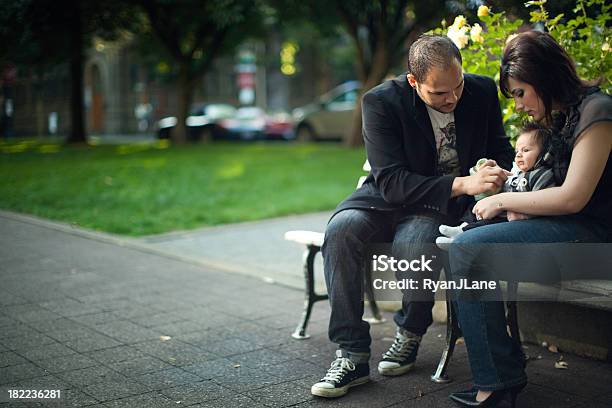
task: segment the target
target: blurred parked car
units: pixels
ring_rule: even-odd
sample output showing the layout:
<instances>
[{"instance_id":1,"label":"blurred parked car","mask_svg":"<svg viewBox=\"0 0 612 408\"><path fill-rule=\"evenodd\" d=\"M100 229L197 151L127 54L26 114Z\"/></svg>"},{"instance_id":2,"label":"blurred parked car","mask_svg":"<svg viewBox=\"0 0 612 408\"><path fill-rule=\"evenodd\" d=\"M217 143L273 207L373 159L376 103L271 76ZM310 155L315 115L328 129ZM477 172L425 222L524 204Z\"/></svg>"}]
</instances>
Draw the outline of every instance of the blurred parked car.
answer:
<instances>
[{"instance_id":1,"label":"blurred parked car","mask_svg":"<svg viewBox=\"0 0 612 408\"><path fill-rule=\"evenodd\" d=\"M282 111L268 113L266 117L266 125L265 130L266 138L271 139L278 139L291 140L295 138L295 129L293 117L289 113Z\"/></svg>"},{"instance_id":2,"label":"blurred parked car","mask_svg":"<svg viewBox=\"0 0 612 408\"><path fill-rule=\"evenodd\" d=\"M284 139L288 140L294 138L294 129L292 117L286 112L267 113L262 109L258 107L243 107L238 109L233 117L220 121L219 124L224 130L230 139L250 140L261 139Z\"/></svg>"},{"instance_id":3,"label":"blurred parked car","mask_svg":"<svg viewBox=\"0 0 612 408\"><path fill-rule=\"evenodd\" d=\"M236 108L227 104L219 104L214 103L210 104L194 104L190 112L190 116L186 117L187 135L188 139L194 141L205 139L205 140L220 139L224 137L224 129L218 125L220 121L234 116L236 112ZM177 125L177 117L167 117L157 121L158 129L158 138L169 138L171 130Z\"/></svg>"},{"instance_id":4,"label":"blurred parked car","mask_svg":"<svg viewBox=\"0 0 612 408\"><path fill-rule=\"evenodd\" d=\"M360 89L360 85L358 81L348 81L334 88L329 92L320 97L317 102L309 104L305 106L294 109L293 114L296 125L296 136L298 140L304 141L326 139L341 139L351 123Z\"/></svg>"}]
</instances>

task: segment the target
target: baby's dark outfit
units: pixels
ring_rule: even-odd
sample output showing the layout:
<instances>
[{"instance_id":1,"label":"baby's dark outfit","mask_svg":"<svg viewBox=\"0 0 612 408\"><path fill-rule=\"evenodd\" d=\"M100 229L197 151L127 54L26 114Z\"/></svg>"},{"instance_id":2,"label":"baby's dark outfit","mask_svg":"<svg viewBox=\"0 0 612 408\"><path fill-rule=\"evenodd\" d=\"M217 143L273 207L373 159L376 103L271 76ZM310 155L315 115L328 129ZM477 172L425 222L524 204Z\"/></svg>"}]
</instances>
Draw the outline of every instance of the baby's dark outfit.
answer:
<instances>
[{"instance_id":1,"label":"baby's dark outfit","mask_svg":"<svg viewBox=\"0 0 612 408\"><path fill-rule=\"evenodd\" d=\"M504 184L502 192L520 192L535 191L555 186L555 181L553 171L548 165L547 156L543 154L537 161L532 170L525 172L521 172L508 178ZM462 228L463 231L485 225L508 221L506 215L499 216L492 219L480 220L476 220L475 216L472 212L475 203L470 206L460 221L469 223Z\"/></svg>"}]
</instances>

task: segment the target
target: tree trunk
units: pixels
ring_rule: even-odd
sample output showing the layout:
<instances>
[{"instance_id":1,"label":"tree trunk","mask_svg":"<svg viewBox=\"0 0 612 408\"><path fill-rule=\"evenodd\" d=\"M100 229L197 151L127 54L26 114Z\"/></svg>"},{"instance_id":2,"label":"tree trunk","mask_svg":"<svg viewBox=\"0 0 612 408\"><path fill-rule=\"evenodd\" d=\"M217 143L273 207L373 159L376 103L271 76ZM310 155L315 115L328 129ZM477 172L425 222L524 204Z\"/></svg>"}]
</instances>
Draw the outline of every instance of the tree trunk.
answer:
<instances>
[{"instance_id":1,"label":"tree trunk","mask_svg":"<svg viewBox=\"0 0 612 408\"><path fill-rule=\"evenodd\" d=\"M386 50L377 50L373 59L372 69L365 80L361 80L362 85L361 94L357 100L350 131L345 135L344 144L349 147L359 147L363 145L361 104L362 96L367 91L381 83L387 74L390 65L389 56Z\"/></svg>"},{"instance_id":2,"label":"tree trunk","mask_svg":"<svg viewBox=\"0 0 612 408\"><path fill-rule=\"evenodd\" d=\"M359 147L363 145L362 126L362 114L361 110L362 108L361 97L365 91L359 97L356 102L355 110L349 131L344 138L344 144L348 147L354 148Z\"/></svg>"},{"instance_id":3,"label":"tree trunk","mask_svg":"<svg viewBox=\"0 0 612 408\"><path fill-rule=\"evenodd\" d=\"M189 114L189 109L192 102L193 93L192 88L192 82L189 76L189 61L185 62L181 62L179 70L179 95L178 108L177 123L175 127L172 131L171 138L173 142L178 145L185 144L187 141L187 133L186 120Z\"/></svg>"},{"instance_id":4,"label":"tree trunk","mask_svg":"<svg viewBox=\"0 0 612 408\"><path fill-rule=\"evenodd\" d=\"M87 143L84 119L84 100L83 93L84 59L82 18L78 3L75 3L74 18L72 25L70 70L71 84L70 106L71 118L71 128L66 142L71 144L76 143Z\"/></svg>"}]
</instances>

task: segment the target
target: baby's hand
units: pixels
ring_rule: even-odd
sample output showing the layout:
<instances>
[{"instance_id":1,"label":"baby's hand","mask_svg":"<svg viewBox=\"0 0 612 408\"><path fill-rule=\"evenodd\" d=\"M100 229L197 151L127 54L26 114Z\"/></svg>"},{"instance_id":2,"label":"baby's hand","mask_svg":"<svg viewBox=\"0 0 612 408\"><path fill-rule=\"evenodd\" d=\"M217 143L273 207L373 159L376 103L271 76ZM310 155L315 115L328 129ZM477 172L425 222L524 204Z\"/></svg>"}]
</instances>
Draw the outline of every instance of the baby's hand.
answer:
<instances>
[{"instance_id":1,"label":"baby's hand","mask_svg":"<svg viewBox=\"0 0 612 408\"><path fill-rule=\"evenodd\" d=\"M510 221L525 220L531 218L531 216L526 214L511 211L507 211L507 217L508 221Z\"/></svg>"}]
</instances>

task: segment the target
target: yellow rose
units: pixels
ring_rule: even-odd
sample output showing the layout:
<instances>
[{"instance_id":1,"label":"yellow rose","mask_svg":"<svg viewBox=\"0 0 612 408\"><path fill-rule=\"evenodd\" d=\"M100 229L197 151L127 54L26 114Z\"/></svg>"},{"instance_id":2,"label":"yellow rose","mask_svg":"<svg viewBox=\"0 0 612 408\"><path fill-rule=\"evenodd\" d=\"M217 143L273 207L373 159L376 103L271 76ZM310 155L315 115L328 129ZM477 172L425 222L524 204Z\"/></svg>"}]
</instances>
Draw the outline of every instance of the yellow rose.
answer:
<instances>
[{"instance_id":1,"label":"yellow rose","mask_svg":"<svg viewBox=\"0 0 612 408\"><path fill-rule=\"evenodd\" d=\"M458 29L462 28L467 22L466 18L462 15L457 15L453 23L453 27L454 26Z\"/></svg>"},{"instance_id":2,"label":"yellow rose","mask_svg":"<svg viewBox=\"0 0 612 408\"><path fill-rule=\"evenodd\" d=\"M467 26L463 26L459 28L453 24L448 30L447 35L459 49L463 48L468 44L470 36L467 33L468 28Z\"/></svg>"},{"instance_id":3,"label":"yellow rose","mask_svg":"<svg viewBox=\"0 0 612 408\"><path fill-rule=\"evenodd\" d=\"M475 23L472 27L470 31L470 37L473 42L482 43L484 42L484 39L482 35L482 28L479 24Z\"/></svg>"},{"instance_id":4,"label":"yellow rose","mask_svg":"<svg viewBox=\"0 0 612 408\"><path fill-rule=\"evenodd\" d=\"M490 14L490 9L485 5L480 5L477 12L477 16L480 18L487 16Z\"/></svg>"},{"instance_id":5,"label":"yellow rose","mask_svg":"<svg viewBox=\"0 0 612 408\"><path fill-rule=\"evenodd\" d=\"M610 44L606 42L606 43L603 44L601 48L602 51L607 52L610 50Z\"/></svg>"}]
</instances>

